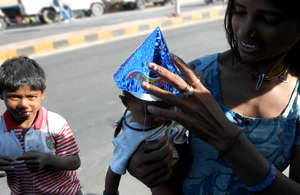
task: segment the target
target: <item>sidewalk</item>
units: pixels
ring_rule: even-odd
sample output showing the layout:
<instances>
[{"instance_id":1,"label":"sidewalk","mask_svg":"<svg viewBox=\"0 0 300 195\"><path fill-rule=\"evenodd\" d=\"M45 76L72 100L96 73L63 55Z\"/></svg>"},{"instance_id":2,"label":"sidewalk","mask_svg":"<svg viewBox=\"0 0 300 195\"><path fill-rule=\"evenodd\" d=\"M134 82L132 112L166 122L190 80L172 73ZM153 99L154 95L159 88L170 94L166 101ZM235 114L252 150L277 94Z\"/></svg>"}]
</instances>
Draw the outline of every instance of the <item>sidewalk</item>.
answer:
<instances>
[{"instance_id":1,"label":"sidewalk","mask_svg":"<svg viewBox=\"0 0 300 195\"><path fill-rule=\"evenodd\" d=\"M99 43L109 41L127 36L132 36L137 34L150 32L158 26L163 30L169 28L213 20L220 19L224 17L226 5L219 5L215 6L210 6L206 8L195 11L185 12L177 16L172 16L155 18L143 20L137 20L133 22L127 22L114 25L91 28L79 31L61 34L20 42L0 46L0 62L6 59L23 55L28 56L35 54L44 54L58 50L80 46L92 43Z\"/></svg>"}]
</instances>

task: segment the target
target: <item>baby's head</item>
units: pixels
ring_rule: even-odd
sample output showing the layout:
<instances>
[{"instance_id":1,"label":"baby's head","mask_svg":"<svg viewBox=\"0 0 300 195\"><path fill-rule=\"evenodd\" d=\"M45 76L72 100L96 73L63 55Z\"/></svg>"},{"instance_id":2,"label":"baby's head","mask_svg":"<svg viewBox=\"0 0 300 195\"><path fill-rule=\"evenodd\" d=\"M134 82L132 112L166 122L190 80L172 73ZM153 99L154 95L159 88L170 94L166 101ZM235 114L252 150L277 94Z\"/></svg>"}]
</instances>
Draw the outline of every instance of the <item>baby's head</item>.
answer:
<instances>
[{"instance_id":1,"label":"baby's head","mask_svg":"<svg viewBox=\"0 0 300 195\"><path fill-rule=\"evenodd\" d=\"M167 120L166 119L162 117L158 117L151 114L147 111L147 106L149 105L153 105L165 108L171 108L172 106L162 101L149 101L141 99L137 97L131 93L126 91L122 91L122 95L119 96L124 106L131 112L133 119L134 120L139 123L146 126L158 126L165 122Z\"/></svg>"}]
</instances>

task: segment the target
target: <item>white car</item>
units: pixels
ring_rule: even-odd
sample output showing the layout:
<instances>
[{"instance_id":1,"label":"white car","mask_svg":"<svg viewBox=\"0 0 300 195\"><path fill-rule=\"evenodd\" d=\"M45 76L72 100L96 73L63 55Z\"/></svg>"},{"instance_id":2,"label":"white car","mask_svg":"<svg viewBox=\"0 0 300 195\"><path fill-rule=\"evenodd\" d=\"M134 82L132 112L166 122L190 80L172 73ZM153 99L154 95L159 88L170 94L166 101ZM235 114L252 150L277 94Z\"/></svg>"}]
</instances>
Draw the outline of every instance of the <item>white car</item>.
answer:
<instances>
[{"instance_id":1,"label":"white car","mask_svg":"<svg viewBox=\"0 0 300 195\"><path fill-rule=\"evenodd\" d=\"M24 12L27 15L39 15L40 18L42 22L47 23L52 23L56 21L56 19L58 11L58 7L54 5L53 0L21 0ZM76 12L79 11L83 11L87 13L87 15L94 16L98 16L103 14L104 12L104 4L102 0L71 0L73 1L68 1L69 6L71 7L72 11Z\"/></svg>"},{"instance_id":2,"label":"white car","mask_svg":"<svg viewBox=\"0 0 300 195\"><path fill-rule=\"evenodd\" d=\"M0 0L0 10L2 10L4 16L0 16L0 27L5 28L4 23L5 22L4 18L9 19L6 21L14 20L17 18L23 18L23 19L27 17L38 16L41 22L46 23L53 23L57 21L58 11L59 13L59 7L55 6L53 0L18 0L20 1L14 0ZM104 13L105 5L102 0L68 0L68 4L71 8L73 12L83 12L89 16L99 16ZM4 5L2 1L6 1ZM1 3L3 4L1 7Z\"/></svg>"}]
</instances>

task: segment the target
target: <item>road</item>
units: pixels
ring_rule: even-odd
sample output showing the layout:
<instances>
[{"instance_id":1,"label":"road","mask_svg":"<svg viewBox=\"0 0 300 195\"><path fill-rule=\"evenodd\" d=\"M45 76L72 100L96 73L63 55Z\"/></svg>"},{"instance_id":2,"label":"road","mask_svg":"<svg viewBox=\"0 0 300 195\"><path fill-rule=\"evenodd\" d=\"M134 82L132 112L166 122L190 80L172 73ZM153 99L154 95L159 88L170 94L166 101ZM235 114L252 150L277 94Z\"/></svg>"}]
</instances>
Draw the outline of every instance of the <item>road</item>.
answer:
<instances>
[{"instance_id":1,"label":"road","mask_svg":"<svg viewBox=\"0 0 300 195\"><path fill-rule=\"evenodd\" d=\"M30 26L19 28L14 28L8 29L4 31L0 31L0 46L7 44L23 41L59 34L76 31L89 28L106 26L109 25L118 24L126 21L127 22L152 18L156 17L169 16L176 11L175 10L174 5L165 5L167 6L153 7L149 7L143 10L131 10L115 12L105 14L99 17L95 17L83 18L77 19L70 24L60 23L59 25L58 23L46 25L42 25ZM194 10L209 7L204 4L203 0L182 0L181 12L183 13Z\"/></svg>"},{"instance_id":2,"label":"road","mask_svg":"<svg viewBox=\"0 0 300 195\"><path fill-rule=\"evenodd\" d=\"M112 151L113 123L120 118L124 109L118 98L119 91L114 84L112 79L112 75L118 68L143 41L147 35L142 35L92 46L53 54L48 56L38 57L36 59L44 68L47 74L47 97L45 100L44 105L50 110L58 112L68 120L77 138L81 151L80 155L82 161L82 165L78 172L84 192L89 195L99 195L103 192L105 174ZM167 42L170 51L181 56L184 60L189 61L199 56L223 50L228 48L223 28L223 21L219 20L213 22L193 25L162 31ZM150 195L150 191L128 174L121 179L120 194L131 195ZM2 195L9 194L4 179L1 179L0 190ZM1 101L0 108L1 114L5 108Z\"/></svg>"}]
</instances>

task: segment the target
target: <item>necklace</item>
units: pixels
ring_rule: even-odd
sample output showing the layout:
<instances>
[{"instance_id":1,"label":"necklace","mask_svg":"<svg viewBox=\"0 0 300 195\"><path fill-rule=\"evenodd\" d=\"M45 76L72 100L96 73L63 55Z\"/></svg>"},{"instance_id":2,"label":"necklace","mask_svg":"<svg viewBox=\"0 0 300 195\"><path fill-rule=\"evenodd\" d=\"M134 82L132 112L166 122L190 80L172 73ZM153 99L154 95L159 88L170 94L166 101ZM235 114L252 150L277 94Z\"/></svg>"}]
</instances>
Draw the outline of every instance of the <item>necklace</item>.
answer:
<instances>
[{"instance_id":1,"label":"necklace","mask_svg":"<svg viewBox=\"0 0 300 195\"><path fill-rule=\"evenodd\" d=\"M263 83L263 81L269 81L274 79L279 78L281 82L287 82L287 75L289 67L288 65L283 64L283 65L272 68L268 73L261 73L254 71L256 70L251 69L246 66L242 66L244 69L245 70L255 77L257 78L256 88L257 92L261 87Z\"/></svg>"}]
</instances>

